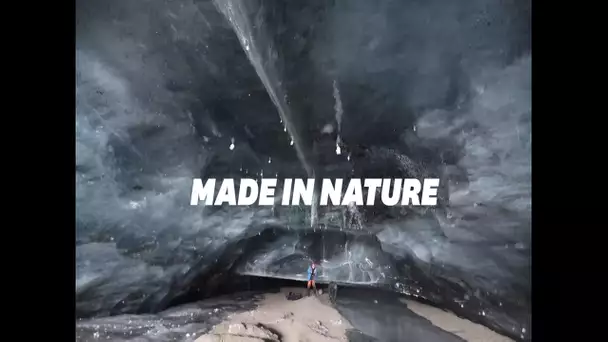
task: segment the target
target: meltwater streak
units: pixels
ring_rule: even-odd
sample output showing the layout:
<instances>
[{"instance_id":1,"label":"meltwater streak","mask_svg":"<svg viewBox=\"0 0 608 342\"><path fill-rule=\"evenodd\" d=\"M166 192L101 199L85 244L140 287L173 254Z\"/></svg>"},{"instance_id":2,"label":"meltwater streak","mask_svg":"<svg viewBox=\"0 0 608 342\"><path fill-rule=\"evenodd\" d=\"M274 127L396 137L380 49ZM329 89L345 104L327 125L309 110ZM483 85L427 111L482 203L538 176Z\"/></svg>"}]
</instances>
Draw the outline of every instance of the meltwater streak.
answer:
<instances>
[{"instance_id":1,"label":"meltwater streak","mask_svg":"<svg viewBox=\"0 0 608 342\"><path fill-rule=\"evenodd\" d=\"M311 157L293 120L294 115L286 100L287 95L281 87L281 81L273 62L273 53L276 53L264 30L263 26L259 21L252 25L251 18L252 10L250 2L239 0L214 0L214 3L221 13L228 19L246 54L276 107L294 144L298 157L309 177L314 177L315 173Z\"/></svg>"},{"instance_id":2,"label":"meltwater streak","mask_svg":"<svg viewBox=\"0 0 608 342\"><path fill-rule=\"evenodd\" d=\"M294 121L294 112L288 105L286 92L281 87L281 81L274 63L277 51L273 49L272 44L267 35L261 22L259 15L263 12L258 9L257 14L251 7L252 2L248 2L241 0L214 0L214 4L230 23L249 60L263 84L272 101L275 105L296 150L297 155L309 178L315 178L319 176L315 171L311 158L311 153L307 147ZM310 215L310 223L312 228L316 227L318 220L319 190L316 186ZM251 23L252 14L256 14L255 23Z\"/></svg>"}]
</instances>

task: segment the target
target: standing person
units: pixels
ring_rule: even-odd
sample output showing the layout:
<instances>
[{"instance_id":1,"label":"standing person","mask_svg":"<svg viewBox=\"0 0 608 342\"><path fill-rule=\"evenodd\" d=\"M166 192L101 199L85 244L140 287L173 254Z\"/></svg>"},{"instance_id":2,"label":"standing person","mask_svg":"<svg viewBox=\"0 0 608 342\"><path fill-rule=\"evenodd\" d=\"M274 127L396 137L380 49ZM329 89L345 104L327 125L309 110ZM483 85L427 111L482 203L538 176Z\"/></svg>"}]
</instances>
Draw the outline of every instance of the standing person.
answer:
<instances>
[{"instance_id":1,"label":"standing person","mask_svg":"<svg viewBox=\"0 0 608 342\"><path fill-rule=\"evenodd\" d=\"M316 265L313 261L312 264L309 266L307 274L308 274L307 280L308 278L307 286L308 292L308 296L310 296L310 292L311 286L315 293L316 295L316 287L315 283L316 275L316 269L317 271Z\"/></svg>"}]
</instances>

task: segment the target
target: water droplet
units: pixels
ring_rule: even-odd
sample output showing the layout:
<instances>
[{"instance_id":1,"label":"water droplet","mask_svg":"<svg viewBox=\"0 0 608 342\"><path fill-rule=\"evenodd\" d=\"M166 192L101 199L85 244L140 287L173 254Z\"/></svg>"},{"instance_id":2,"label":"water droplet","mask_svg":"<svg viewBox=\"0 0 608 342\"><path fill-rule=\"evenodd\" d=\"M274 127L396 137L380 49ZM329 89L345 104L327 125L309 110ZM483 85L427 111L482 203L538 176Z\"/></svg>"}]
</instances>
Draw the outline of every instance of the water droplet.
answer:
<instances>
[{"instance_id":1,"label":"water droplet","mask_svg":"<svg viewBox=\"0 0 608 342\"><path fill-rule=\"evenodd\" d=\"M293 145L294 144L293 139L291 139L290 144L291 145Z\"/></svg>"},{"instance_id":2,"label":"water droplet","mask_svg":"<svg viewBox=\"0 0 608 342\"><path fill-rule=\"evenodd\" d=\"M235 146L234 143L231 143L229 147L230 150L234 150Z\"/></svg>"},{"instance_id":3,"label":"water droplet","mask_svg":"<svg viewBox=\"0 0 608 342\"><path fill-rule=\"evenodd\" d=\"M522 333L525 333L526 331L526 329L524 328L522 328Z\"/></svg>"},{"instance_id":4,"label":"water droplet","mask_svg":"<svg viewBox=\"0 0 608 342\"><path fill-rule=\"evenodd\" d=\"M288 131L287 130L285 126L284 128L284 132Z\"/></svg>"},{"instance_id":5,"label":"water droplet","mask_svg":"<svg viewBox=\"0 0 608 342\"><path fill-rule=\"evenodd\" d=\"M269 157L268 162L270 164L272 162L271 157Z\"/></svg>"},{"instance_id":6,"label":"water droplet","mask_svg":"<svg viewBox=\"0 0 608 342\"><path fill-rule=\"evenodd\" d=\"M337 143L336 146L336 153L337 155L341 155L341 149L339 145Z\"/></svg>"}]
</instances>

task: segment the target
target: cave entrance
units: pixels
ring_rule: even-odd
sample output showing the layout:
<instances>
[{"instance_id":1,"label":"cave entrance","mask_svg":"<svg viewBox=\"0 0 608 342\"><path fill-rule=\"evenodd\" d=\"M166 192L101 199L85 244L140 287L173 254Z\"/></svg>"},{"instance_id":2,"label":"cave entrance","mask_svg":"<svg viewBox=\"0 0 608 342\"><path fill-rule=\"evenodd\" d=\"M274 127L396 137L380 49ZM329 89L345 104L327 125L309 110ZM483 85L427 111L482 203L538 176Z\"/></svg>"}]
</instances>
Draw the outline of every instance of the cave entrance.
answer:
<instances>
[{"instance_id":1,"label":"cave entrance","mask_svg":"<svg viewBox=\"0 0 608 342\"><path fill-rule=\"evenodd\" d=\"M241 275L233 273L225 277L222 283L210 290L209 288L191 291L184 295L177 298L172 301L169 307L195 302L215 297L230 295L247 292L270 293L277 293L283 288L293 288L304 294L306 293L306 281L289 279L248 275ZM325 291L328 287L327 283L316 282L316 288Z\"/></svg>"}]
</instances>

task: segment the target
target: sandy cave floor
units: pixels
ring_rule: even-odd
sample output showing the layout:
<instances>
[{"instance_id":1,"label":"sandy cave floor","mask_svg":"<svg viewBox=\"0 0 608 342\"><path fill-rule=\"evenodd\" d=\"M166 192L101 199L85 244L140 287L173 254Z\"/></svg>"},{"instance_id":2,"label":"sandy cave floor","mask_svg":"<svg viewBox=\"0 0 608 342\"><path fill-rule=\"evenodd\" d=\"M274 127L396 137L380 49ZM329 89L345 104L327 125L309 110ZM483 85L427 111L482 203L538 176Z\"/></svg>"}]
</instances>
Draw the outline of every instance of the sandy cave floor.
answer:
<instances>
[{"instance_id":1,"label":"sandy cave floor","mask_svg":"<svg viewBox=\"0 0 608 342\"><path fill-rule=\"evenodd\" d=\"M301 342L348 341L347 330L352 329L351 325L329 302L328 294L306 297L293 301L287 300L286 296L288 292L305 293L302 288L282 288L279 293L266 294L258 307L254 310L231 315L223 322L217 325L208 333L199 337L195 342L237 342L272 341ZM434 325L469 342L505 342L513 340L497 333L479 324L460 318L453 314L415 301L402 299L402 303L415 313L429 320Z\"/></svg>"}]
</instances>

